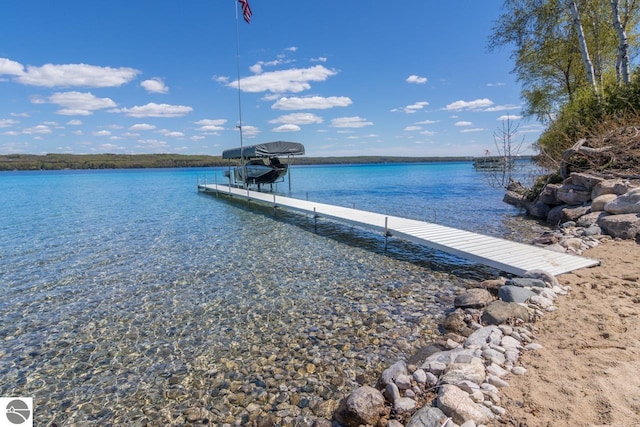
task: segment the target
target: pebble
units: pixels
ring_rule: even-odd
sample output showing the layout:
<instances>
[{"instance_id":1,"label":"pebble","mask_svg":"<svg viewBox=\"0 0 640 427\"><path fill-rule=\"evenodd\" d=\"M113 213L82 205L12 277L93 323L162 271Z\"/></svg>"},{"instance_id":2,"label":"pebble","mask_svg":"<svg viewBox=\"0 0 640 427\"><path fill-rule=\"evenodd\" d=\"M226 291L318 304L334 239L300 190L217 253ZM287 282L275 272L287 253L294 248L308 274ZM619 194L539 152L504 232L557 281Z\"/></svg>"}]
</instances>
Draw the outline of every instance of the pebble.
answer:
<instances>
[{"instance_id":1,"label":"pebble","mask_svg":"<svg viewBox=\"0 0 640 427\"><path fill-rule=\"evenodd\" d=\"M517 366L519 367L514 367L511 369L511 373L515 375L521 376L525 374L526 373L526 369L523 367Z\"/></svg>"}]
</instances>

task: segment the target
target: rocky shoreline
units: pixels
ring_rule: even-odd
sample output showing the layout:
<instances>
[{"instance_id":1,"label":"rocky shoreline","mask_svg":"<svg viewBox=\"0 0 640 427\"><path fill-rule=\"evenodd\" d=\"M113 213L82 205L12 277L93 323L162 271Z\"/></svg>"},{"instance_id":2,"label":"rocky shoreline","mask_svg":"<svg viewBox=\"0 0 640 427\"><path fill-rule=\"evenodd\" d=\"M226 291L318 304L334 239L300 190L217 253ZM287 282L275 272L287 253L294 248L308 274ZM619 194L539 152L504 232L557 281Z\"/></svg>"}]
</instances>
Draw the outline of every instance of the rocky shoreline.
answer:
<instances>
[{"instance_id":1,"label":"rocky shoreline","mask_svg":"<svg viewBox=\"0 0 640 427\"><path fill-rule=\"evenodd\" d=\"M527 190L516 182L512 182L504 198L505 202L525 210L529 216L544 220L554 226L567 223L585 228L583 236L596 235L602 233L615 238L628 239L635 239L640 231L640 181L636 179L608 178L591 173L572 173L562 183L556 184L549 183L545 185L536 199L532 201L527 198ZM537 243L558 243L553 241Z\"/></svg>"},{"instance_id":2,"label":"rocky shoreline","mask_svg":"<svg viewBox=\"0 0 640 427\"><path fill-rule=\"evenodd\" d=\"M543 271L530 271L524 278L498 279L469 284L469 288L455 298L453 310L441 321L442 338L407 360L398 361L384 371L375 386L362 386L341 400L333 420L316 420L310 425L317 427L344 426L415 427L465 427L498 425L508 420L508 413L501 405L500 389L509 386L509 377L526 375L526 368L518 363L523 352L537 352L543 347L535 342L536 330L535 322L547 313L557 310L554 300L569 293L570 287L560 285L555 277ZM579 251L611 239L605 235L584 237L582 245L569 247L568 251ZM561 241L575 238L585 230L567 226L557 232Z\"/></svg>"},{"instance_id":3,"label":"rocky shoreline","mask_svg":"<svg viewBox=\"0 0 640 427\"><path fill-rule=\"evenodd\" d=\"M424 349L407 361L398 361L384 371L375 387L367 386L360 387L342 400L335 414L335 420L343 426L434 427L461 425L465 427L487 425L500 420L507 413L501 405L500 388L507 387L509 375L525 375L526 369L517 363L523 351L539 351L542 347L535 343L535 319L557 309L553 302L559 295L566 295L569 289L559 285L555 278L539 271L533 271L528 278L499 279L482 282L478 288L471 288L455 298L455 309L441 322L444 333L440 341ZM329 420L317 420L313 425L317 427L332 426Z\"/></svg>"},{"instance_id":4,"label":"rocky shoreline","mask_svg":"<svg viewBox=\"0 0 640 427\"><path fill-rule=\"evenodd\" d=\"M570 292L570 287L560 285L555 277L543 271L531 271L523 278L488 280L472 286L454 300L455 309L440 323L443 334L440 340L406 361L398 361L384 371L375 386L362 386L342 399L332 421L316 420L312 425L316 427L329 427L336 424L351 427L364 425L384 427L469 427L504 424L508 419L508 412L501 405L500 389L509 386L509 377L526 375L526 368L518 363L522 352L536 352L543 348L535 342L536 331L535 322L547 313L557 310L554 300ZM547 184L536 202L526 200L526 191L517 184L511 186L505 198L506 202L525 209L530 216L543 219L558 226L557 230L544 233L532 243L557 251L578 254L611 239L637 239L640 229L640 184L634 181L619 179L608 179L590 174L574 173L561 184Z\"/></svg>"}]
</instances>

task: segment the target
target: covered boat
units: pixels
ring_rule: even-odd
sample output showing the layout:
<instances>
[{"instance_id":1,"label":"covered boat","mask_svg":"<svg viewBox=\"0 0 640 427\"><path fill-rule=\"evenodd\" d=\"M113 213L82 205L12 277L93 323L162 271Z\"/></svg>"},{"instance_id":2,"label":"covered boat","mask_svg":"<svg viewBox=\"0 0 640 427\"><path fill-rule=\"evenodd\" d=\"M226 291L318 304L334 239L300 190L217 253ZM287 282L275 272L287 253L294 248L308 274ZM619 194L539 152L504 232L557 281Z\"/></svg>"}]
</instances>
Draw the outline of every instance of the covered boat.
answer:
<instances>
[{"instance_id":1,"label":"covered boat","mask_svg":"<svg viewBox=\"0 0 640 427\"><path fill-rule=\"evenodd\" d=\"M304 146L300 143L281 141L274 141L250 146L233 148L223 151L222 156L223 159L241 159L241 164L226 172L225 175L236 184L246 185L253 184L270 184L275 182L284 177L287 173L290 160L294 155L304 155L305 151ZM289 161L283 164L278 157L286 157Z\"/></svg>"}]
</instances>

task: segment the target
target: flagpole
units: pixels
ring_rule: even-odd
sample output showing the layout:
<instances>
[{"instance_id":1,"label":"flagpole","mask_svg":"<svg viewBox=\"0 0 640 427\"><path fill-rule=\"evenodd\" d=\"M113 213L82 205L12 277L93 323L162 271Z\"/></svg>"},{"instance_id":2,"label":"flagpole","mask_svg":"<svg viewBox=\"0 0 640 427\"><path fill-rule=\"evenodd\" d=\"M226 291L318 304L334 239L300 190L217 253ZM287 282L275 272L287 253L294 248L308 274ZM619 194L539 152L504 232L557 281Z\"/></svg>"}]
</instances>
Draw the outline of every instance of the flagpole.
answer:
<instances>
[{"instance_id":1,"label":"flagpole","mask_svg":"<svg viewBox=\"0 0 640 427\"><path fill-rule=\"evenodd\" d=\"M237 127L239 129L240 139L240 145L241 163L243 171L243 187L245 187L246 181L246 167L244 157L243 139L242 118L241 93L240 80L240 59L239 36L239 27L238 4L237 0L233 0L234 2L236 25L236 54L237 76L238 100L239 123Z\"/></svg>"}]
</instances>

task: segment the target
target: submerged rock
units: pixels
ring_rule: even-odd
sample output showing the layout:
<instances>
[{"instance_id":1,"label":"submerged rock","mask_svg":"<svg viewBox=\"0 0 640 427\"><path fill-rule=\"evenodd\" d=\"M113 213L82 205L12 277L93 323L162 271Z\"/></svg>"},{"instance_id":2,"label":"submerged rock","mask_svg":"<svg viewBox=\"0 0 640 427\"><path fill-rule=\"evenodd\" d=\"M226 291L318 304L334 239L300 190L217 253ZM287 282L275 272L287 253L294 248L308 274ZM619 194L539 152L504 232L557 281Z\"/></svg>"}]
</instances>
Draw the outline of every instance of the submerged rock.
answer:
<instances>
[{"instance_id":1,"label":"submerged rock","mask_svg":"<svg viewBox=\"0 0 640 427\"><path fill-rule=\"evenodd\" d=\"M464 294L456 296L454 303L455 307L460 308L482 308L494 300L494 299L490 292L485 289L477 288L473 288L467 290Z\"/></svg>"}]
</instances>

